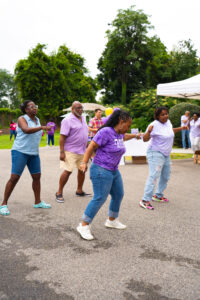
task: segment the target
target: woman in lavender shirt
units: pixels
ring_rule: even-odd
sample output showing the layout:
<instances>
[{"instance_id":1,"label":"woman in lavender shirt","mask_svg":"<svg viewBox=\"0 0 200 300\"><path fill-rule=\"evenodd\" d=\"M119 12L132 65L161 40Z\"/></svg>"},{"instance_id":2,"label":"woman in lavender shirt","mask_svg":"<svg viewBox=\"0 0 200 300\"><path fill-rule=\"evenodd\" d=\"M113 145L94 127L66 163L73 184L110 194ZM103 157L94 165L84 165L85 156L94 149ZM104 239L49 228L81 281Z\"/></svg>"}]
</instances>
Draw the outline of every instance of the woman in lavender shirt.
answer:
<instances>
[{"instance_id":1,"label":"woman in lavender shirt","mask_svg":"<svg viewBox=\"0 0 200 300\"><path fill-rule=\"evenodd\" d=\"M127 134L132 122L132 120L128 112L120 110L116 110L109 119L99 130L93 139L86 151L80 168L84 173L87 169L87 164L93 152L96 150L96 155L93 160L90 170L90 176L93 186L94 196L87 206L85 211L82 217L82 221L76 229L80 233L81 237L87 240L91 240L94 238L91 233L89 225L99 210L106 200L109 194L111 195L111 200L108 214L108 218L105 224L106 227L120 229L124 229L127 227L120 222L119 223L118 217L120 206L124 193L122 178L118 169L118 165L122 156L125 152L124 140L128 140L135 137L139 139L141 134Z\"/></svg>"},{"instance_id":2,"label":"woman in lavender shirt","mask_svg":"<svg viewBox=\"0 0 200 300\"><path fill-rule=\"evenodd\" d=\"M147 153L147 158L149 166L149 176L147 180L142 201L140 201L140 206L143 208L152 210L154 209L150 202L151 200L159 202L168 202L168 199L164 197L163 192L165 190L168 181L170 177L170 152L171 152L174 139L174 133L178 132L182 130L189 129L185 126L177 128L173 128L171 123L169 119L168 120L169 115L167 107L158 107L155 112L155 119L148 127L143 137L144 142L151 140ZM157 179L159 179L157 190L154 196L153 194Z\"/></svg>"}]
</instances>

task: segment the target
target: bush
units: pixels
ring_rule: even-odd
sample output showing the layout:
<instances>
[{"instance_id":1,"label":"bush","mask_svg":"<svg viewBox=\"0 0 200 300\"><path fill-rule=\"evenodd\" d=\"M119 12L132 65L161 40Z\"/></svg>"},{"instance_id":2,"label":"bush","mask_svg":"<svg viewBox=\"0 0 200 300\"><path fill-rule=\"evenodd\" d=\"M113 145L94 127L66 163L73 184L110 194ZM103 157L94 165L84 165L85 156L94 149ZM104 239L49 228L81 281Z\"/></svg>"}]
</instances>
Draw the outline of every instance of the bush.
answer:
<instances>
[{"instance_id":1,"label":"bush","mask_svg":"<svg viewBox=\"0 0 200 300\"><path fill-rule=\"evenodd\" d=\"M7 127L9 127L11 121L13 120L17 120L18 117L22 114L20 109L16 109L14 110L7 108L0 108L0 128Z\"/></svg>"},{"instance_id":2,"label":"bush","mask_svg":"<svg viewBox=\"0 0 200 300\"><path fill-rule=\"evenodd\" d=\"M136 93L131 97L131 100L128 106L128 108L130 112L133 117L133 126L134 128L138 128L143 131L145 131L149 123L153 121L154 119L154 114L156 107L156 90L154 89L151 89L143 91ZM177 102L178 100L173 98L167 97L160 97L158 102L158 106L166 106L169 108L173 106L178 103Z\"/></svg>"},{"instance_id":3,"label":"bush","mask_svg":"<svg viewBox=\"0 0 200 300\"><path fill-rule=\"evenodd\" d=\"M200 113L200 106L188 103L181 103L172 107L169 111L169 117L172 123L174 128L182 126L181 125L181 116L185 114L185 111L190 111L190 114L191 116L196 112ZM181 132L180 132L175 135L175 145L179 147L182 147L181 134Z\"/></svg>"}]
</instances>

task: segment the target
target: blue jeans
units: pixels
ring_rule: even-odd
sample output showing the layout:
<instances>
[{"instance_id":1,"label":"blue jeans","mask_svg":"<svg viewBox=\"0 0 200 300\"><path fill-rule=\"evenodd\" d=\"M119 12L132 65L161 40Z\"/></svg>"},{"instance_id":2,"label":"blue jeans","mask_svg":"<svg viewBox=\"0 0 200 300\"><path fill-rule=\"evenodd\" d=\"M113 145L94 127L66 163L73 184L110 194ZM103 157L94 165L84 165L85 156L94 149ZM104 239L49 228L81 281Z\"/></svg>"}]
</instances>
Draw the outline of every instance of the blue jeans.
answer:
<instances>
[{"instance_id":1,"label":"blue jeans","mask_svg":"<svg viewBox=\"0 0 200 300\"><path fill-rule=\"evenodd\" d=\"M15 139L17 134L16 130L10 130L10 139L11 141L13 134Z\"/></svg>"},{"instance_id":2,"label":"blue jeans","mask_svg":"<svg viewBox=\"0 0 200 300\"><path fill-rule=\"evenodd\" d=\"M190 137L189 138L190 131L188 130L183 130L181 131L182 137L182 147L185 148L186 148L186 145L185 136L187 136L188 147L191 148L191 144Z\"/></svg>"},{"instance_id":3,"label":"blue jeans","mask_svg":"<svg viewBox=\"0 0 200 300\"><path fill-rule=\"evenodd\" d=\"M164 156L161 152L157 151L152 151L150 148L147 152L147 158L149 166L149 176L146 183L143 198L144 201L151 201L152 197L154 193L154 189L156 184L157 179L159 179L158 186L156 192L156 196L160 198L163 197L163 192L165 189L167 185L167 183L170 177L171 169L170 156Z\"/></svg>"},{"instance_id":4,"label":"blue jeans","mask_svg":"<svg viewBox=\"0 0 200 300\"><path fill-rule=\"evenodd\" d=\"M90 178L92 182L93 186L94 195L92 200L88 204L84 213L82 217L82 220L88 223L91 223L93 219L98 212L101 207L105 202L109 194L111 195L111 200L108 213L109 217L117 218L118 216L121 202L124 195L123 183L121 175L118 170L114 171L110 171L99 166L93 163L90 169Z\"/></svg>"},{"instance_id":5,"label":"blue jeans","mask_svg":"<svg viewBox=\"0 0 200 300\"><path fill-rule=\"evenodd\" d=\"M50 140L53 146L54 144L54 135L47 135L48 145L50 145Z\"/></svg>"}]
</instances>

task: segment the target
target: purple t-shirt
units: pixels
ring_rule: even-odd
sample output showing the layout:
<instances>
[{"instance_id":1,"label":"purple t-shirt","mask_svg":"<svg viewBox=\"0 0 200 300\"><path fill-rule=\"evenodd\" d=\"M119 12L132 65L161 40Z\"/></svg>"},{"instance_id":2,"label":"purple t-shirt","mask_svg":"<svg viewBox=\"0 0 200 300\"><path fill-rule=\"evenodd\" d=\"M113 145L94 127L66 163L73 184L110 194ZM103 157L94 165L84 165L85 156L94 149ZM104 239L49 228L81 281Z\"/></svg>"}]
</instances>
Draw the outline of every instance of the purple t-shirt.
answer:
<instances>
[{"instance_id":1,"label":"purple t-shirt","mask_svg":"<svg viewBox=\"0 0 200 300\"><path fill-rule=\"evenodd\" d=\"M51 129L46 133L49 135L53 136L55 132L56 128L56 124L53 122L48 122L46 126L52 126Z\"/></svg>"},{"instance_id":2,"label":"purple t-shirt","mask_svg":"<svg viewBox=\"0 0 200 300\"><path fill-rule=\"evenodd\" d=\"M98 143L99 147L96 152L96 154L93 160L94 163L108 170L114 171L118 169L118 165L120 161L122 156L125 152L126 151L123 139L124 138L124 134L117 134L115 130L111 127L105 127L98 131L96 135L94 136L93 140L97 145Z\"/></svg>"},{"instance_id":3,"label":"purple t-shirt","mask_svg":"<svg viewBox=\"0 0 200 300\"><path fill-rule=\"evenodd\" d=\"M148 131L149 126L153 125L153 129L150 135L151 138L149 148L153 150L153 151L157 151L161 152L164 156L169 156L172 149L174 138L174 134L171 122L168 120L167 122L163 123L162 123L157 120L156 120L149 124L149 125L147 129Z\"/></svg>"},{"instance_id":4,"label":"purple t-shirt","mask_svg":"<svg viewBox=\"0 0 200 300\"><path fill-rule=\"evenodd\" d=\"M85 120L83 116L82 115L82 120L80 120L72 113L64 119L61 123L61 125L60 134L66 136L66 138L64 146L64 150L67 151L78 154L84 154L85 152L88 140L88 127Z\"/></svg>"},{"instance_id":5,"label":"purple t-shirt","mask_svg":"<svg viewBox=\"0 0 200 300\"><path fill-rule=\"evenodd\" d=\"M191 120L190 123L190 133L191 137L196 138L196 137L200 137L200 117L198 120L194 122L194 120Z\"/></svg>"}]
</instances>

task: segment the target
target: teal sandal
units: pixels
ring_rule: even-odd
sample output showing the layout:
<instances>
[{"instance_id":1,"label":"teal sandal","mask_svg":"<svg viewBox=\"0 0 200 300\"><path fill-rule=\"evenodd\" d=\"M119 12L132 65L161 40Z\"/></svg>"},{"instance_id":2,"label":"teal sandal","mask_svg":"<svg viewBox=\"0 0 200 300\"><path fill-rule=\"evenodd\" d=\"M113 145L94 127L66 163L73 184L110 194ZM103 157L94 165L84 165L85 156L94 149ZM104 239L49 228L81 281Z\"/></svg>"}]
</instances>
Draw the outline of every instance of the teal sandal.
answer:
<instances>
[{"instance_id":1,"label":"teal sandal","mask_svg":"<svg viewBox=\"0 0 200 300\"><path fill-rule=\"evenodd\" d=\"M10 211L8 210L8 206L6 205L2 205L4 206L0 206L0 214L4 216L9 215L10 215Z\"/></svg>"},{"instance_id":2,"label":"teal sandal","mask_svg":"<svg viewBox=\"0 0 200 300\"><path fill-rule=\"evenodd\" d=\"M48 208L51 208L51 205L46 203L43 201L42 201L39 203L32 206L35 208L46 208L44 209Z\"/></svg>"}]
</instances>

